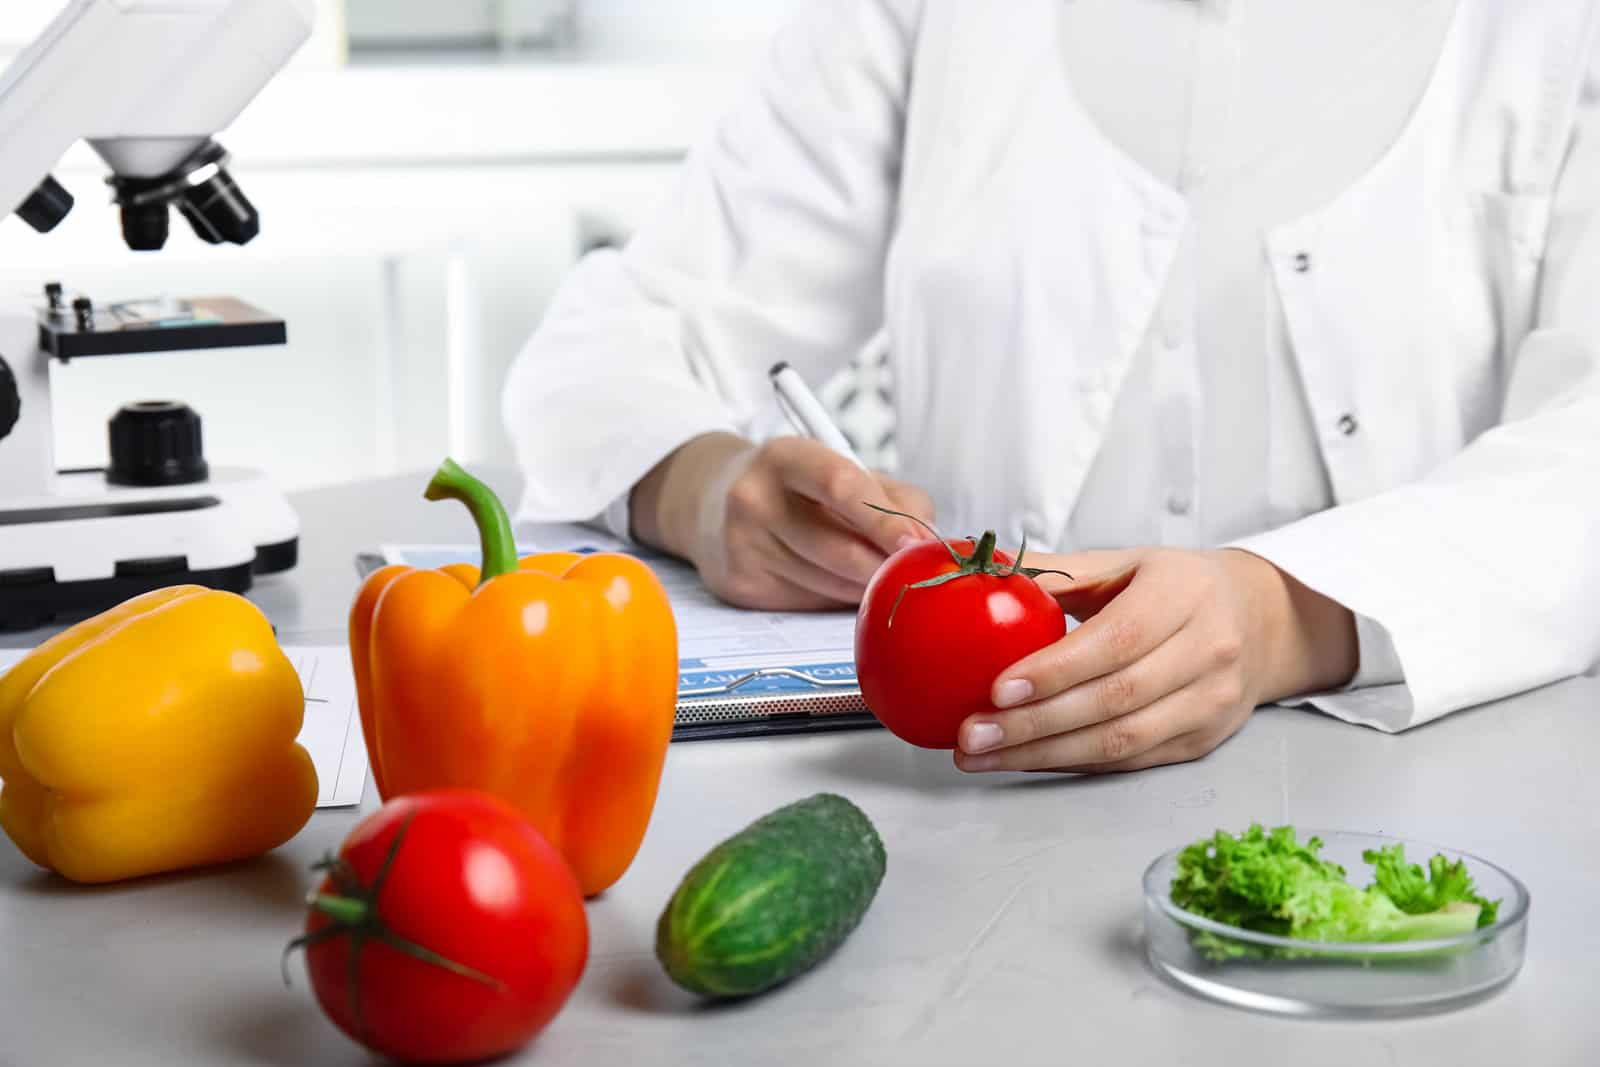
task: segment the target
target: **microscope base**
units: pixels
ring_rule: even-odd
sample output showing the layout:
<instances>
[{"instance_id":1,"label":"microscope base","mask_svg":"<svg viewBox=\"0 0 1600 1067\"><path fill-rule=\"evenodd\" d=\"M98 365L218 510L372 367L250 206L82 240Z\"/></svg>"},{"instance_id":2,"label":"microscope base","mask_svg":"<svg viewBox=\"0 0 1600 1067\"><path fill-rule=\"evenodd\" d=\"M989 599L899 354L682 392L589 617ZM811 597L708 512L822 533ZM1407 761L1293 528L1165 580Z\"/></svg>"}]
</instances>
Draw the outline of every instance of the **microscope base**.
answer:
<instances>
[{"instance_id":1,"label":"microscope base","mask_svg":"<svg viewBox=\"0 0 1600 1067\"><path fill-rule=\"evenodd\" d=\"M218 469L203 483L154 489L109 487L100 471L60 475L56 491L46 497L12 499L0 504L0 630L29 629L98 612L140 593L176 584L195 584L242 593L251 588L254 576L289 569L298 561L298 520L286 501L263 476L251 471Z\"/></svg>"}]
</instances>

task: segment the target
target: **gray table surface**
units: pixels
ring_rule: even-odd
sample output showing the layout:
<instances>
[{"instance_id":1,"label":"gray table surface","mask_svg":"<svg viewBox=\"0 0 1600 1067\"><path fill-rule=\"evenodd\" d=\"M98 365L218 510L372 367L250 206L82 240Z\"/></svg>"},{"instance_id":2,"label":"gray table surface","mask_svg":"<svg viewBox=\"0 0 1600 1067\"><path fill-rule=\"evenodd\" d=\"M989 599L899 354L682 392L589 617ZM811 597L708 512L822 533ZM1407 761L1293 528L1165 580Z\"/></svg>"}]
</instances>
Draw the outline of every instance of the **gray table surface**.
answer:
<instances>
[{"instance_id":1,"label":"gray table surface","mask_svg":"<svg viewBox=\"0 0 1600 1067\"><path fill-rule=\"evenodd\" d=\"M963 777L944 754L914 750L881 733L676 745L671 751L652 827L631 872L589 909L592 945L587 975L562 1015L515 1063L552 1065L669 1064L1416 1064L1572 1064L1600 1062L1600 1021L1593 985L1600 953L1600 787L1590 765L1600 750L1600 681L1583 677L1392 738L1301 711L1264 709L1233 742L1199 763L1112 778ZM1169 846L1255 820L1400 833L1482 854L1518 873L1534 895L1527 966L1503 993L1464 1010L1416 1019L1376 1022L1301 1021L1255 1015L1200 1001L1159 981L1142 960L1139 877L1147 862ZM309 863L342 840L358 813L320 812L301 835L274 854L234 867L103 888L74 887L37 871L0 842L0 1065L19 1067L64 1064L364 1064L372 1061L320 1016L297 962L291 989L279 980L278 953L300 924ZM731 1006L703 1007L665 980L651 954L655 918L683 873L710 846L775 806L825 789L848 795L875 819L889 852L888 875L863 925L823 967L767 997ZM351 556L384 540L462 540L473 536L461 509L420 501L421 475L301 494L304 564L293 574L263 582L255 595L289 639L338 638L356 580Z\"/></svg>"}]
</instances>

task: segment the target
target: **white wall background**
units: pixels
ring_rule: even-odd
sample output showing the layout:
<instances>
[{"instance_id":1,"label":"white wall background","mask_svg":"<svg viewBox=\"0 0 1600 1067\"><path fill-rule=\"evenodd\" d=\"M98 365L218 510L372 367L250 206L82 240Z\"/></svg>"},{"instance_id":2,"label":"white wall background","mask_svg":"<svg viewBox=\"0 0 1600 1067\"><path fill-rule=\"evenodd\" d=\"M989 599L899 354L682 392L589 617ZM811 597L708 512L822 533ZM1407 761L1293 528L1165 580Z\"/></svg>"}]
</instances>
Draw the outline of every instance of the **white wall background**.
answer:
<instances>
[{"instance_id":1,"label":"white wall background","mask_svg":"<svg viewBox=\"0 0 1600 1067\"><path fill-rule=\"evenodd\" d=\"M584 39L605 47L699 51L728 46L739 48L764 41L788 11L796 6L795 0L581 0L580 23Z\"/></svg>"},{"instance_id":2,"label":"white wall background","mask_svg":"<svg viewBox=\"0 0 1600 1067\"><path fill-rule=\"evenodd\" d=\"M496 407L500 379L580 250L585 221L624 233L667 193L679 158L742 86L766 39L793 0L583 0L580 47L557 61L413 57L344 64L341 2L321 0L318 39L221 140L236 154L235 175L263 213L263 235L245 250L203 247L176 218L167 251L137 256L122 247L97 160L77 150L56 171L80 202L60 231L42 238L13 218L0 223L0 314L24 314L42 282L56 278L102 302L151 295L236 294L287 319L291 343L281 348L85 361L57 370L57 443L63 467L103 462L106 417L128 400L174 396L191 402L205 419L208 456L215 463L263 468L290 490L433 466L446 450L468 461L510 458ZM55 0L5 0L0 7L0 49L27 39L59 8Z\"/></svg>"},{"instance_id":3,"label":"white wall background","mask_svg":"<svg viewBox=\"0 0 1600 1067\"><path fill-rule=\"evenodd\" d=\"M698 53L763 40L784 13L794 6L794 0L578 0L581 39L588 50ZM371 8L381 5L384 20L400 26L448 27L461 24L461 16L446 14L452 9L492 9L493 0L357 0ZM65 4L65 0L5 0L0 7L0 52L10 52L33 38ZM318 9L322 37L337 37L346 21L346 0L311 0ZM308 50L318 58L343 55L341 47L316 45Z\"/></svg>"},{"instance_id":4,"label":"white wall background","mask_svg":"<svg viewBox=\"0 0 1600 1067\"><path fill-rule=\"evenodd\" d=\"M615 52L624 50L657 53L666 48L680 54L701 53L766 37L776 17L790 6L790 0L547 0L507 0L524 19L577 6L579 37L585 50ZM363 33L376 33L389 41L419 36L447 38L471 31L481 32L497 23L502 0L454 0L448 4L433 0L347 0L350 26Z\"/></svg>"}]
</instances>

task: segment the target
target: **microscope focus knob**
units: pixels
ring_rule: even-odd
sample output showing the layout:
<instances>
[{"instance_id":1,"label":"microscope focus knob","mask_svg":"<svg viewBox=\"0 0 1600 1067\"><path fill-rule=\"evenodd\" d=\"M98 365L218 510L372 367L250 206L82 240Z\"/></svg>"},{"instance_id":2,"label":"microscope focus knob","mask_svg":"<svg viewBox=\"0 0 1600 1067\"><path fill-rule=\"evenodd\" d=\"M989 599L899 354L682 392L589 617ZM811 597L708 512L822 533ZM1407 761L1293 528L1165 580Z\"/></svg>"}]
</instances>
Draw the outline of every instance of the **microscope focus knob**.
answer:
<instances>
[{"instance_id":1,"label":"microscope focus knob","mask_svg":"<svg viewBox=\"0 0 1600 1067\"><path fill-rule=\"evenodd\" d=\"M21 404L19 388L12 371L4 359L0 357L0 439L6 438L20 418Z\"/></svg>"},{"instance_id":2,"label":"microscope focus knob","mask_svg":"<svg viewBox=\"0 0 1600 1067\"><path fill-rule=\"evenodd\" d=\"M164 486L188 484L204 481L208 475L208 466L203 456L201 422L199 415L185 404L171 401L148 401L123 406L109 422L110 464L106 478L112 484L128 486Z\"/></svg>"}]
</instances>

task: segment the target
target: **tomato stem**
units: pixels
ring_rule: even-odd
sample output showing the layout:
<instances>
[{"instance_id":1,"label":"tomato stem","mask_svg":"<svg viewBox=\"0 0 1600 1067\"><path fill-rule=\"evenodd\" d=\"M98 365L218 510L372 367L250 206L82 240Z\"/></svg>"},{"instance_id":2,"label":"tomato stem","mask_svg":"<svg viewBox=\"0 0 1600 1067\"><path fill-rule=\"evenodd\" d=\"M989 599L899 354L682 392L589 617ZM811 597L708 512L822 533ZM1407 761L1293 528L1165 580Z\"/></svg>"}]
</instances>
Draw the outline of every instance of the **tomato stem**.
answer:
<instances>
[{"instance_id":1,"label":"tomato stem","mask_svg":"<svg viewBox=\"0 0 1600 1067\"><path fill-rule=\"evenodd\" d=\"M1015 575L1021 571L1022 563L1027 551L1027 534L1024 530L1022 541L1017 555L1014 561L1010 574Z\"/></svg>"},{"instance_id":2,"label":"tomato stem","mask_svg":"<svg viewBox=\"0 0 1600 1067\"><path fill-rule=\"evenodd\" d=\"M1008 569L995 563L997 536L994 530L986 530L980 538L967 540L976 542L971 556L963 557L928 523L912 515L864 502L866 506L882 513L908 519L929 530L948 551L957 569L920 582L907 584L900 589L887 620L886 628L892 628L894 619L903 600L910 590L935 587L960 578L976 574L1005 578L1021 575L1033 580L1044 574L1055 574L1074 580L1072 575L1062 570L1029 568L1022 566L1027 547L1026 532L1016 558Z\"/></svg>"},{"instance_id":3,"label":"tomato stem","mask_svg":"<svg viewBox=\"0 0 1600 1067\"><path fill-rule=\"evenodd\" d=\"M989 573L994 564L994 554L996 547L997 538L994 530L987 530L977 542L973 555L968 562L973 570L985 573Z\"/></svg>"},{"instance_id":4,"label":"tomato stem","mask_svg":"<svg viewBox=\"0 0 1600 1067\"><path fill-rule=\"evenodd\" d=\"M339 894L314 892L308 900L308 907L331 918L331 924L292 940L285 949L281 963L286 984L288 980L287 959L295 951L340 937L350 937L347 989L352 1015L363 1034L365 1029L359 983L361 955L369 942L375 942L425 963L503 992L507 988L500 980L453 960L397 934L384 923L379 915L378 902L414 816L408 816L398 829L371 887L363 886L345 859L327 858L312 868L325 871L341 890Z\"/></svg>"},{"instance_id":5,"label":"tomato stem","mask_svg":"<svg viewBox=\"0 0 1600 1067\"><path fill-rule=\"evenodd\" d=\"M936 540L946 548L952 559L959 567L964 562L954 549L932 525L917 517L909 514L869 503L863 502L868 507L881 513L907 519L917 524L930 532Z\"/></svg>"},{"instance_id":6,"label":"tomato stem","mask_svg":"<svg viewBox=\"0 0 1600 1067\"><path fill-rule=\"evenodd\" d=\"M353 926L367 923L371 911L369 903L365 900L329 894L314 894L309 901L310 907L330 917L338 923Z\"/></svg>"}]
</instances>

